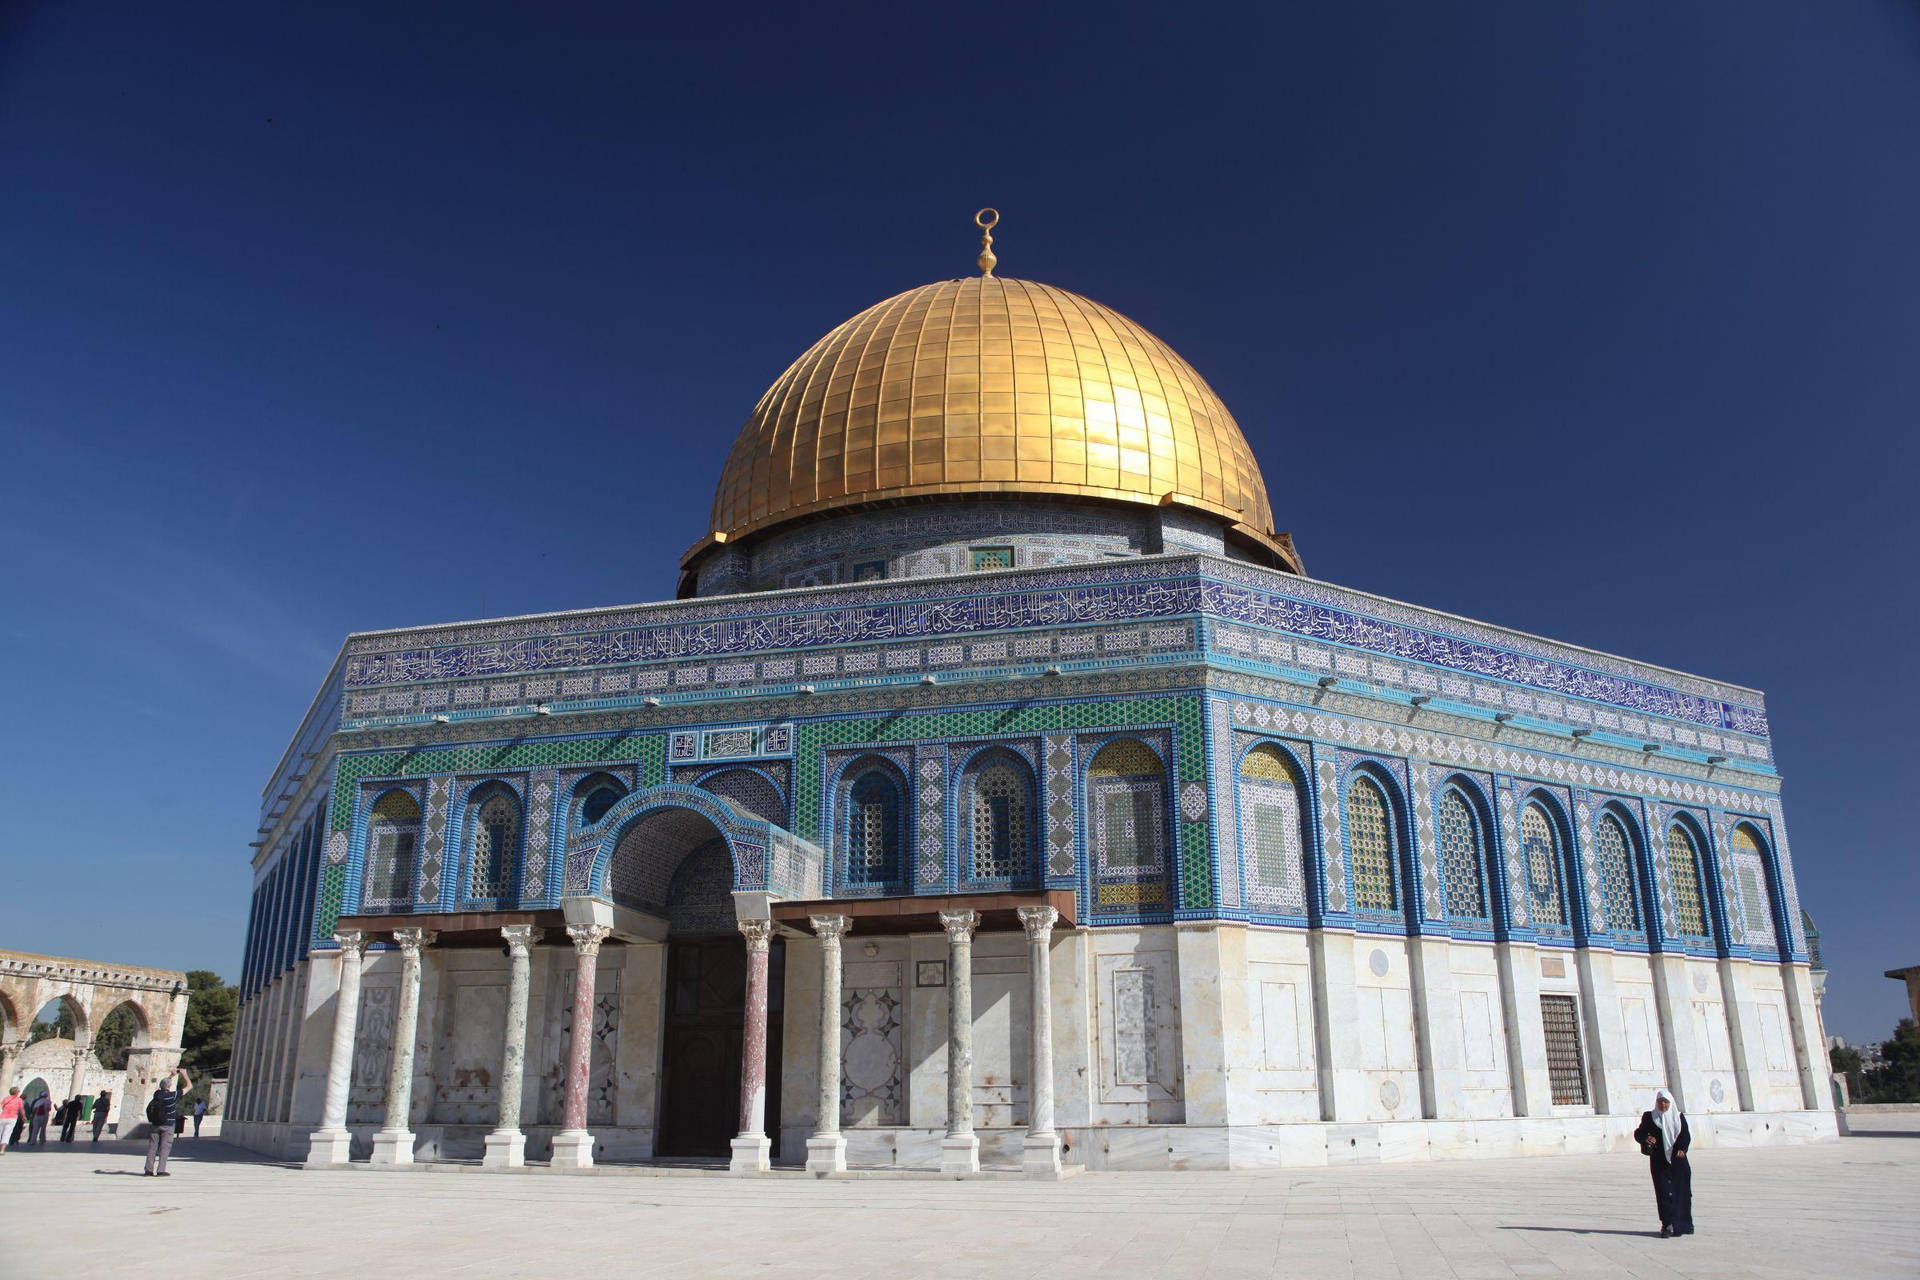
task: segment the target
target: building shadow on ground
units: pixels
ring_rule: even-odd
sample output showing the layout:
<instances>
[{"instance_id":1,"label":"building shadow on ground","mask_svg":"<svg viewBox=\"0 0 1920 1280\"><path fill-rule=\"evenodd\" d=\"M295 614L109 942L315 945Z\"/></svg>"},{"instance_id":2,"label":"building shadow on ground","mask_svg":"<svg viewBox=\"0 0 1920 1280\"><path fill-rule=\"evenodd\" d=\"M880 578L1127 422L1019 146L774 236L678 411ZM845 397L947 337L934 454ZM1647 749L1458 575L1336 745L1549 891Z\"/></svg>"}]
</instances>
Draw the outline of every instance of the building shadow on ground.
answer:
<instances>
[{"instance_id":1,"label":"building shadow on ground","mask_svg":"<svg viewBox=\"0 0 1920 1280\"><path fill-rule=\"evenodd\" d=\"M1508 1225L1499 1227L1500 1230L1515 1231L1565 1233L1585 1235L1611 1235L1635 1237L1660 1238L1658 1229L1650 1230L1633 1230L1547 1226Z\"/></svg>"}]
</instances>

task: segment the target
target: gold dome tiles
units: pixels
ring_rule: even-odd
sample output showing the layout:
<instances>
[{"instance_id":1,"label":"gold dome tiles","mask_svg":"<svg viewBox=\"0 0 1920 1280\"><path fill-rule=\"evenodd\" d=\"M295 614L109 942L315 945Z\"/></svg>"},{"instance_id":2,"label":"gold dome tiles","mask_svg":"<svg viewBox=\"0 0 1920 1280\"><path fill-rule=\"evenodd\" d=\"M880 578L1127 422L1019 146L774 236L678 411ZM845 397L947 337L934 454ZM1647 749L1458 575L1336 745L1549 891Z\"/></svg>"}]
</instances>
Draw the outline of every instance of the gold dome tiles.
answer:
<instances>
[{"instance_id":1,"label":"gold dome tiles","mask_svg":"<svg viewBox=\"0 0 1920 1280\"><path fill-rule=\"evenodd\" d=\"M1201 377L1164 343L1124 316L1068 291L1028 281L984 277L936 282L885 300L834 329L797 360L762 397L737 439L716 492L711 529L726 540L818 512L894 499L946 494L1031 494L1184 505L1203 509L1271 538L1272 516L1258 466L1231 415Z\"/></svg>"}]
</instances>

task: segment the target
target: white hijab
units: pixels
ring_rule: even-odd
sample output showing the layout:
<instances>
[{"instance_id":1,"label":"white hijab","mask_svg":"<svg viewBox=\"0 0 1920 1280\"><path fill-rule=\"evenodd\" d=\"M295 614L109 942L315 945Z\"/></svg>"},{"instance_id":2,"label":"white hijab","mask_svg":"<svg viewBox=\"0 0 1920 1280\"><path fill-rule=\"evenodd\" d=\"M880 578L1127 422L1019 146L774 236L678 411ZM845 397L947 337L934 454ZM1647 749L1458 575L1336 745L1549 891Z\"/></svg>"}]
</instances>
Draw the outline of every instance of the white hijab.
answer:
<instances>
[{"instance_id":1,"label":"white hijab","mask_svg":"<svg viewBox=\"0 0 1920 1280\"><path fill-rule=\"evenodd\" d=\"M1664 1111L1659 1109L1656 1101L1654 1115L1660 1127L1665 1155L1671 1160L1673 1151L1681 1133L1682 1117L1676 1101L1670 1092L1664 1088L1657 1091L1656 1100L1665 1099L1668 1105Z\"/></svg>"}]
</instances>

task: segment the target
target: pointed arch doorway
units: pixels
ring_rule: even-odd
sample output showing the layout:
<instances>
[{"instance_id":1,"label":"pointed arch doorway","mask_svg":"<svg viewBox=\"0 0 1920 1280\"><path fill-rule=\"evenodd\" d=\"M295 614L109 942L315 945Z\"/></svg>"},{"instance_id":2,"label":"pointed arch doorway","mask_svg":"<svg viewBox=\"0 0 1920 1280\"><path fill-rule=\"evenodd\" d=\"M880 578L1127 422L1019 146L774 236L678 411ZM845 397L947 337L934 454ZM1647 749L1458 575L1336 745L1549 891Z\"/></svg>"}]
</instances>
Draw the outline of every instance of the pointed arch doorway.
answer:
<instances>
[{"instance_id":1,"label":"pointed arch doorway","mask_svg":"<svg viewBox=\"0 0 1920 1280\"><path fill-rule=\"evenodd\" d=\"M607 892L616 905L664 917L668 922L666 976L662 1002L661 1067L654 1148L657 1157L726 1158L739 1129L742 1061L746 1018L747 956L745 942L735 924L732 861L727 840L709 818L688 808L664 807L645 814L621 836L607 870ZM781 1001L785 949L777 937L770 946L767 1055L767 1115L769 1133L778 1154Z\"/></svg>"}]
</instances>

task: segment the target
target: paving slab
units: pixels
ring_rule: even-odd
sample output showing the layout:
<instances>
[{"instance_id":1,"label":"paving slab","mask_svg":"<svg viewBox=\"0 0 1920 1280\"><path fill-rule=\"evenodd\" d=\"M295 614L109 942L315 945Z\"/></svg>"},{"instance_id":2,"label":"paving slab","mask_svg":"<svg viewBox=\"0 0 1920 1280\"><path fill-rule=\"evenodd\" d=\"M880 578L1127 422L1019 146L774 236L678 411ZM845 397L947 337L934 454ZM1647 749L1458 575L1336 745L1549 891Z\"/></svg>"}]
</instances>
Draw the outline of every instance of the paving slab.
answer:
<instances>
[{"instance_id":1,"label":"paving slab","mask_svg":"<svg viewBox=\"0 0 1920 1280\"><path fill-rule=\"evenodd\" d=\"M1696 1237L1660 1240L1644 1160L1630 1154L1225 1173L1091 1173L1063 1182L791 1178L340 1175L266 1161L210 1139L180 1141L167 1180L140 1177L141 1147L117 1143L9 1150L0 1160L0 1277L283 1277L290 1274L390 1274L403 1267L439 1276L806 1277L1158 1277L1440 1277L1455 1280L1579 1277L1710 1280L1920 1276L1920 1116L1856 1115L1853 1136L1819 1146L1695 1150Z\"/></svg>"}]
</instances>

